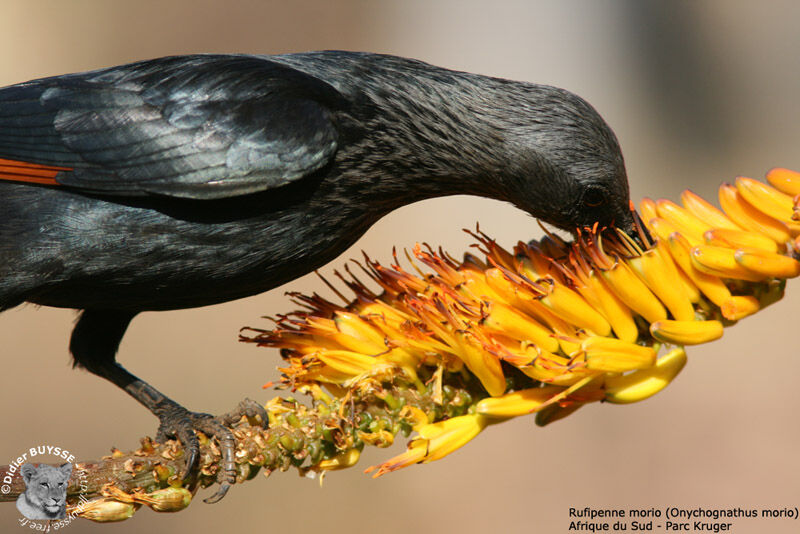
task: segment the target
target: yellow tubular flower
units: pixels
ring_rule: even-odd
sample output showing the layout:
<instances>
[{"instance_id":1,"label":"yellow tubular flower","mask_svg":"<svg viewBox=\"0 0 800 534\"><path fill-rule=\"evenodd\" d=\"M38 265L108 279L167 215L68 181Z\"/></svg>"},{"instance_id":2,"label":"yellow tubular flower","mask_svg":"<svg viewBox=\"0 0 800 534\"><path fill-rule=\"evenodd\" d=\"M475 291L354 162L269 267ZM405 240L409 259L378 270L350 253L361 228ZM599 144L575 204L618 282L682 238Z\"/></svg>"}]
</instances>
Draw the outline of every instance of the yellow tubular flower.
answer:
<instances>
[{"instance_id":1,"label":"yellow tubular flower","mask_svg":"<svg viewBox=\"0 0 800 534\"><path fill-rule=\"evenodd\" d=\"M487 418L479 414L455 417L438 423L427 425L419 429L420 438L412 440L407 451L377 466L371 466L365 470L365 474L375 471L373 478L415 463L425 463L439 459L457 450L478 435L489 422Z\"/></svg>"},{"instance_id":2,"label":"yellow tubular flower","mask_svg":"<svg viewBox=\"0 0 800 534\"><path fill-rule=\"evenodd\" d=\"M735 182L736 188L738 192L748 203L761 211L768 216L777 218L780 220L791 220L794 209L794 204L791 196L784 193L761 182L745 177L738 177Z\"/></svg>"},{"instance_id":3,"label":"yellow tubular flower","mask_svg":"<svg viewBox=\"0 0 800 534\"><path fill-rule=\"evenodd\" d=\"M653 248L644 252L641 257L629 260L629 264L634 265L634 259L639 266L637 271L652 291L664 304L672 315L679 320L690 321L694 319L694 308L675 269L674 264L665 262L657 249Z\"/></svg>"},{"instance_id":4,"label":"yellow tubular flower","mask_svg":"<svg viewBox=\"0 0 800 534\"><path fill-rule=\"evenodd\" d=\"M553 332L527 314L503 303L494 301L487 303L487 313L482 319L482 325L490 332L512 336L524 341L530 341L548 352L555 352L559 350L559 345Z\"/></svg>"},{"instance_id":5,"label":"yellow tubular flower","mask_svg":"<svg viewBox=\"0 0 800 534\"><path fill-rule=\"evenodd\" d=\"M513 299L513 303L522 309L545 322L554 332L557 341L561 350L566 354L570 354L578 350L579 346L575 340L578 335L577 329L571 324L559 317L543 304L537 300L525 299Z\"/></svg>"},{"instance_id":6,"label":"yellow tubular flower","mask_svg":"<svg viewBox=\"0 0 800 534\"><path fill-rule=\"evenodd\" d=\"M766 178L771 185L782 192L793 197L800 194L800 173L790 170L782 168L774 168L767 173Z\"/></svg>"},{"instance_id":7,"label":"yellow tubular flower","mask_svg":"<svg viewBox=\"0 0 800 534\"><path fill-rule=\"evenodd\" d=\"M336 371L352 376L356 376L369 371L378 363L378 359L372 356L366 356L354 351L336 350L327 350L318 352L314 356L327 365Z\"/></svg>"},{"instance_id":8,"label":"yellow tubular flower","mask_svg":"<svg viewBox=\"0 0 800 534\"><path fill-rule=\"evenodd\" d=\"M481 382L491 396L497 396L503 394L506 388L505 378L498 358L492 354L480 348L473 345L469 342L459 333L459 344L462 352L459 355L464 361L466 365L481 381Z\"/></svg>"},{"instance_id":9,"label":"yellow tubular flower","mask_svg":"<svg viewBox=\"0 0 800 534\"><path fill-rule=\"evenodd\" d=\"M646 231L639 229L644 251L632 240L598 228L582 229L573 244L551 235L508 251L479 231L473 234L486 260L468 254L461 263L444 253L417 245L408 255L413 268L406 272L396 263L389 268L368 259L361 268L382 290L378 295L357 279L344 280L358 298L343 306L315 296L292 295L306 310L280 317L274 330L259 330L247 341L284 349L283 386L322 396L345 399L355 390L376 392L394 410L399 410L416 433L406 452L370 469L377 476L416 463L434 461L458 449L490 425L514 417L535 414L537 424L545 425L567 416L586 404L603 400L620 405L645 400L666 388L688 361L683 346L709 342L723 336L723 328L780 299L786 279L800 276L800 221L794 195L800 195L800 173L775 168L766 176L771 186L748 178L737 178L735 186L723 184L718 191L722 211L688 190L681 195L682 206L666 200L643 200L640 207ZM400 405L385 391L401 386L432 397L438 409L426 411ZM355 444L390 444L398 429L364 427L353 433ZM322 471L351 466L359 456L343 446L315 467ZM470 391L457 411L451 411L444 393L455 384ZM109 517L128 513L110 509Z\"/></svg>"},{"instance_id":10,"label":"yellow tubular flower","mask_svg":"<svg viewBox=\"0 0 800 534\"><path fill-rule=\"evenodd\" d=\"M483 399L476 406L476 413L486 416L497 418L507 418L530 414L536 411L548 400L555 395L563 391L563 388L556 386L546 386L544 387L527 389L506 394L500 397Z\"/></svg>"},{"instance_id":11,"label":"yellow tubular flower","mask_svg":"<svg viewBox=\"0 0 800 534\"><path fill-rule=\"evenodd\" d=\"M627 404L647 399L664 389L684 367L687 361L686 352L681 348L676 348L659 358L654 366L623 375L606 377L604 386L606 401L618 404Z\"/></svg>"},{"instance_id":12,"label":"yellow tubular flower","mask_svg":"<svg viewBox=\"0 0 800 534\"><path fill-rule=\"evenodd\" d=\"M588 368L612 373L623 372L650 367L656 362L656 351L649 347L633 344L617 339L594 336L584 340L581 345L581 349L585 356Z\"/></svg>"},{"instance_id":13,"label":"yellow tubular flower","mask_svg":"<svg viewBox=\"0 0 800 534\"><path fill-rule=\"evenodd\" d=\"M667 314L663 305L643 282L639 279L626 262L617 262L612 268L602 272L605 279L619 298L631 309L651 322L666 318Z\"/></svg>"},{"instance_id":14,"label":"yellow tubular flower","mask_svg":"<svg viewBox=\"0 0 800 534\"><path fill-rule=\"evenodd\" d=\"M540 350L539 353L530 363L519 368L526 375L542 383L560 386L571 386L590 376L594 376L596 372L586 368L585 365L577 364L571 358L559 356L551 353L546 353Z\"/></svg>"},{"instance_id":15,"label":"yellow tubular flower","mask_svg":"<svg viewBox=\"0 0 800 534\"><path fill-rule=\"evenodd\" d=\"M669 237L673 234L680 234L679 230L671 223L659 217L653 217L646 226L660 241L669 242ZM699 244L702 242L696 240L693 244Z\"/></svg>"},{"instance_id":16,"label":"yellow tubular flower","mask_svg":"<svg viewBox=\"0 0 800 534\"><path fill-rule=\"evenodd\" d=\"M337 470L346 468L356 464L360 457L360 451L357 449L350 449L330 459L320 461L317 467L321 470Z\"/></svg>"},{"instance_id":17,"label":"yellow tubular flower","mask_svg":"<svg viewBox=\"0 0 800 534\"><path fill-rule=\"evenodd\" d=\"M655 201L649 198L644 198L640 203L640 210L641 216L645 224L649 224L652 219L658 217L658 213L657 206Z\"/></svg>"},{"instance_id":18,"label":"yellow tubular flower","mask_svg":"<svg viewBox=\"0 0 800 534\"><path fill-rule=\"evenodd\" d=\"M580 328L584 328L602 336L608 336L611 332L611 326L601 314L593 308L577 293L565 286L554 283L550 280L548 293L539 300L565 321L570 322Z\"/></svg>"},{"instance_id":19,"label":"yellow tubular flower","mask_svg":"<svg viewBox=\"0 0 800 534\"><path fill-rule=\"evenodd\" d=\"M617 295L610 290L606 282L598 275L596 271L592 271L588 277L588 285L593 289L603 311L605 316L611 325L614 332L618 338L628 342L634 342L638 337L638 330L634 321L631 310L623 303Z\"/></svg>"},{"instance_id":20,"label":"yellow tubular flower","mask_svg":"<svg viewBox=\"0 0 800 534\"><path fill-rule=\"evenodd\" d=\"M656 243L656 249L665 263L667 269L671 271L679 280L687 297L692 305L700 303L701 295L699 288L683 270L679 268L674 259L670 254L667 242L659 238Z\"/></svg>"},{"instance_id":21,"label":"yellow tubular flower","mask_svg":"<svg viewBox=\"0 0 800 534\"><path fill-rule=\"evenodd\" d=\"M717 228L712 230L707 231L704 235L705 242L709 245L724 247L735 249L756 249L776 253L778 252L778 247L775 241L756 233L749 232L724 228Z\"/></svg>"},{"instance_id":22,"label":"yellow tubular flower","mask_svg":"<svg viewBox=\"0 0 800 534\"><path fill-rule=\"evenodd\" d=\"M723 327L721 322L715 320L703 321L684 321L662 320L651 324L650 329L651 334L660 341L667 343L679 345L693 345L705 343L718 339L723 336Z\"/></svg>"},{"instance_id":23,"label":"yellow tubular flower","mask_svg":"<svg viewBox=\"0 0 800 534\"><path fill-rule=\"evenodd\" d=\"M656 202L659 216L671 223L682 233L693 240L702 241L702 237L705 231L709 230L710 226L701 219L693 215L690 211L683 208L672 202L663 199Z\"/></svg>"},{"instance_id":24,"label":"yellow tubular flower","mask_svg":"<svg viewBox=\"0 0 800 534\"><path fill-rule=\"evenodd\" d=\"M733 296L720 306L723 317L732 321L736 321L754 313L761 308L760 303L757 299L751 296Z\"/></svg>"},{"instance_id":25,"label":"yellow tubular flower","mask_svg":"<svg viewBox=\"0 0 800 534\"><path fill-rule=\"evenodd\" d=\"M745 200L739 194L736 188L728 184L723 184L719 190L719 199L722 206L731 219L744 228L753 232L765 235L781 246L791 239L791 234L786 224L763 213L752 206Z\"/></svg>"},{"instance_id":26,"label":"yellow tubular flower","mask_svg":"<svg viewBox=\"0 0 800 534\"><path fill-rule=\"evenodd\" d=\"M697 269L692 260L690 244L683 236L676 232L670 235L668 243L670 252L673 258L683 271L709 300L717 306L721 306L731 298L730 291L720 278L705 273Z\"/></svg>"},{"instance_id":27,"label":"yellow tubular flower","mask_svg":"<svg viewBox=\"0 0 800 534\"><path fill-rule=\"evenodd\" d=\"M741 230L741 227L734 222L724 213L700 197L689 190L685 190L681 195L682 205L696 217L702 220L711 228L720 229Z\"/></svg>"},{"instance_id":28,"label":"yellow tubular flower","mask_svg":"<svg viewBox=\"0 0 800 534\"><path fill-rule=\"evenodd\" d=\"M737 250L734 255L735 261L740 265L749 271L758 275L779 278L793 278L800 275L800 263L793 258L769 252L756 250Z\"/></svg>"},{"instance_id":29,"label":"yellow tubular flower","mask_svg":"<svg viewBox=\"0 0 800 534\"><path fill-rule=\"evenodd\" d=\"M368 354L376 354L385 351L384 337L381 333L355 314L341 311L338 311L335 316L334 321L337 329L344 335L340 337L362 348L354 348L351 350L361 350Z\"/></svg>"},{"instance_id":30,"label":"yellow tubular flower","mask_svg":"<svg viewBox=\"0 0 800 534\"><path fill-rule=\"evenodd\" d=\"M721 247L700 245L691 249L691 259L694 266L699 270L705 273L722 278L731 278L756 282L763 280L767 276L755 273L745 268L735 259L736 251L732 249Z\"/></svg>"}]
</instances>

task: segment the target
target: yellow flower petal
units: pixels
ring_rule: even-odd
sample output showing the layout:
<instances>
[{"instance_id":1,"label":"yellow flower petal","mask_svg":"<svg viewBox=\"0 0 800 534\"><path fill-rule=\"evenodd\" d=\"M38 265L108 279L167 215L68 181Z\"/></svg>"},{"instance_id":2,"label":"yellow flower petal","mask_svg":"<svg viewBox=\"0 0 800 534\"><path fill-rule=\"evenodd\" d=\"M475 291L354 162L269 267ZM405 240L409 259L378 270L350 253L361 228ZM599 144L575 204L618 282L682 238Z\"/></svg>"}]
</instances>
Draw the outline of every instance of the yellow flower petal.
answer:
<instances>
[{"instance_id":1,"label":"yellow flower petal","mask_svg":"<svg viewBox=\"0 0 800 534\"><path fill-rule=\"evenodd\" d=\"M546 386L544 387L534 388L511 392L499 397L482 399L476 406L476 413L495 418L502 418L515 417L529 414L535 411L548 400L555 395L563 391L564 388L555 386Z\"/></svg>"},{"instance_id":2,"label":"yellow flower petal","mask_svg":"<svg viewBox=\"0 0 800 534\"><path fill-rule=\"evenodd\" d=\"M759 275L781 278L793 278L800 275L800 262L791 257L769 252L753 250L748 251L744 250L737 250L734 255L736 262L747 270Z\"/></svg>"},{"instance_id":3,"label":"yellow flower petal","mask_svg":"<svg viewBox=\"0 0 800 534\"><path fill-rule=\"evenodd\" d=\"M743 228L765 235L780 245L783 245L792 238L788 227L783 223L763 213L752 206L740 196L736 188L728 184L723 184L719 189L719 196L720 202L727 215L734 221Z\"/></svg>"},{"instance_id":4,"label":"yellow flower petal","mask_svg":"<svg viewBox=\"0 0 800 534\"><path fill-rule=\"evenodd\" d=\"M761 182L745 177L738 177L735 182L737 190L742 197L751 205L766 215L784 221L790 221L794 211L794 204L791 196L785 194L780 191Z\"/></svg>"},{"instance_id":5,"label":"yellow flower petal","mask_svg":"<svg viewBox=\"0 0 800 534\"><path fill-rule=\"evenodd\" d=\"M752 248L774 253L778 252L778 246L773 240L768 238L761 234L740 230L736 230L720 228L716 228L709 231L704 234L705 243L709 245L739 249L743 248L747 249Z\"/></svg>"},{"instance_id":6,"label":"yellow flower petal","mask_svg":"<svg viewBox=\"0 0 800 534\"><path fill-rule=\"evenodd\" d=\"M477 414L472 414L452 418L420 429L420 437L424 434L429 437L422 437L412 440L407 451L379 465L370 467L364 472L368 473L375 471L373 479L389 472L417 463L427 463L441 458L453 452L467 443L481 432L488 423L487 417Z\"/></svg>"},{"instance_id":7,"label":"yellow flower petal","mask_svg":"<svg viewBox=\"0 0 800 534\"><path fill-rule=\"evenodd\" d=\"M546 324L555 332L557 341L562 351L566 354L570 354L579 348L578 344L573 341L578 335L577 329L573 325L562 319L537 299L518 299L511 304L517 306L536 317Z\"/></svg>"},{"instance_id":8,"label":"yellow flower petal","mask_svg":"<svg viewBox=\"0 0 800 534\"><path fill-rule=\"evenodd\" d=\"M632 316L631 311L608 286L604 279L593 270L589 275L587 279L587 283L593 291L599 303L604 315L610 324L617 337L625 341L634 342L638 337L638 329Z\"/></svg>"},{"instance_id":9,"label":"yellow flower petal","mask_svg":"<svg viewBox=\"0 0 800 534\"><path fill-rule=\"evenodd\" d=\"M692 280L677 264L669 252L669 246L667 241L658 238L656 244L656 249L662 257L663 261L668 264L668 268L674 271L680 280L688 299L692 304L696 304L700 302L701 296L700 290Z\"/></svg>"},{"instance_id":10,"label":"yellow flower petal","mask_svg":"<svg viewBox=\"0 0 800 534\"><path fill-rule=\"evenodd\" d=\"M368 340L339 332L335 334L330 334L330 339L337 343L346 350L357 352L368 355L376 355L388 350L385 344L378 345Z\"/></svg>"},{"instance_id":11,"label":"yellow flower petal","mask_svg":"<svg viewBox=\"0 0 800 534\"><path fill-rule=\"evenodd\" d=\"M651 219L658 217L656 202L654 200L644 197L640 202L640 209L641 217L645 224L648 225Z\"/></svg>"},{"instance_id":12,"label":"yellow flower petal","mask_svg":"<svg viewBox=\"0 0 800 534\"><path fill-rule=\"evenodd\" d=\"M703 244L703 240L697 237L688 236L679 231L675 225L663 218L657 217L658 218L651 219L649 229L659 239L666 242L668 241L671 235L677 233L686 239L690 244L694 245Z\"/></svg>"},{"instance_id":13,"label":"yellow flower petal","mask_svg":"<svg viewBox=\"0 0 800 534\"><path fill-rule=\"evenodd\" d=\"M720 338L723 334L723 327L721 322L713 320L705 321L683 321L663 320L651 324L650 331L653 337L663 342L679 345L692 345L706 343Z\"/></svg>"},{"instance_id":14,"label":"yellow flower petal","mask_svg":"<svg viewBox=\"0 0 800 534\"><path fill-rule=\"evenodd\" d=\"M644 283L631 269L625 262L619 261L610 269L602 271L602 275L619 299L635 312L641 315L650 322L667 318L667 312L661 303Z\"/></svg>"},{"instance_id":15,"label":"yellow flower petal","mask_svg":"<svg viewBox=\"0 0 800 534\"><path fill-rule=\"evenodd\" d=\"M720 306L722 315L727 319L733 321L739 320L756 312L760 309L760 303L755 297L749 296L733 296Z\"/></svg>"},{"instance_id":16,"label":"yellow flower petal","mask_svg":"<svg viewBox=\"0 0 800 534\"><path fill-rule=\"evenodd\" d=\"M689 321L694 319L694 308L672 263L666 263L657 249L653 248L646 251L638 258L629 259L628 264L635 269L650 289L661 301L676 319Z\"/></svg>"},{"instance_id":17,"label":"yellow flower petal","mask_svg":"<svg viewBox=\"0 0 800 534\"><path fill-rule=\"evenodd\" d=\"M685 190L681 195L682 203L686 209L696 217L702 220L711 228L721 228L735 230L743 229L733 221L724 213L705 200L689 190Z\"/></svg>"},{"instance_id":18,"label":"yellow flower petal","mask_svg":"<svg viewBox=\"0 0 800 534\"><path fill-rule=\"evenodd\" d=\"M664 219L673 224L681 233L694 240L702 241L702 236L704 232L711 228L709 225L689 211L668 200L662 199L656 202L659 216Z\"/></svg>"},{"instance_id":19,"label":"yellow flower petal","mask_svg":"<svg viewBox=\"0 0 800 534\"><path fill-rule=\"evenodd\" d=\"M353 448L339 454L332 458L320 461L316 466L321 470L334 470L343 469L355 465L358 461L360 457L360 450Z\"/></svg>"},{"instance_id":20,"label":"yellow flower petal","mask_svg":"<svg viewBox=\"0 0 800 534\"><path fill-rule=\"evenodd\" d=\"M355 376L371 370L379 361L377 358L352 351L338 350L333 350L329 351L321 351L315 354L316 357L336 371L350 375Z\"/></svg>"},{"instance_id":21,"label":"yellow flower petal","mask_svg":"<svg viewBox=\"0 0 800 534\"><path fill-rule=\"evenodd\" d=\"M421 462L426 463L440 459L458 449L470 441L475 437L485 428L488 423L488 419L478 414L472 414L453 418L459 420L459 424L447 432L440 434L433 438L429 439L427 447L427 453Z\"/></svg>"},{"instance_id":22,"label":"yellow flower petal","mask_svg":"<svg viewBox=\"0 0 800 534\"><path fill-rule=\"evenodd\" d=\"M522 341L528 340L550 352L555 352L559 350L559 345L552 331L531 317L526 314L499 302L488 302L488 313L482 320L482 325L491 331L515 337Z\"/></svg>"},{"instance_id":23,"label":"yellow flower petal","mask_svg":"<svg viewBox=\"0 0 800 534\"><path fill-rule=\"evenodd\" d=\"M343 311L337 311L334 318L334 322L339 332L364 341L373 345L375 350L381 351L385 349L384 337L382 333L356 314Z\"/></svg>"},{"instance_id":24,"label":"yellow flower petal","mask_svg":"<svg viewBox=\"0 0 800 534\"><path fill-rule=\"evenodd\" d=\"M656 360L656 353L652 348L623 341L618 339L595 336L586 339L582 342L581 348L584 353L588 368L606 372L624 372L648 367L654 364Z\"/></svg>"},{"instance_id":25,"label":"yellow flower petal","mask_svg":"<svg viewBox=\"0 0 800 534\"><path fill-rule=\"evenodd\" d=\"M708 274L724 278L729 278L757 282L763 280L767 276L756 273L745 268L736 261L735 257L736 251L730 248L718 247L707 245L701 245L692 248L691 253L691 259L694 266L699 270Z\"/></svg>"},{"instance_id":26,"label":"yellow flower petal","mask_svg":"<svg viewBox=\"0 0 800 534\"><path fill-rule=\"evenodd\" d=\"M793 196L800 194L800 173L783 168L774 168L767 173L766 178L771 185L780 191L788 195Z\"/></svg>"},{"instance_id":27,"label":"yellow flower petal","mask_svg":"<svg viewBox=\"0 0 800 534\"><path fill-rule=\"evenodd\" d=\"M480 348L475 346L468 340L464 334L456 333L455 337L458 340L459 354L469 370L478 377L484 387L491 396L498 396L504 394L506 387L506 381L498 357Z\"/></svg>"},{"instance_id":28,"label":"yellow flower petal","mask_svg":"<svg viewBox=\"0 0 800 534\"><path fill-rule=\"evenodd\" d=\"M383 475L414 464L420 463L424 458L427 452L427 442L423 440L414 440L409 445L408 449L404 452L380 464L371 466L364 470L364 473L373 473L372 478L377 478Z\"/></svg>"},{"instance_id":29,"label":"yellow flower petal","mask_svg":"<svg viewBox=\"0 0 800 534\"><path fill-rule=\"evenodd\" d=\"M635 371L628 374L608 377L605 380L606 400L613 403L622 404L637 402L649 398L662 390L673 380L686 364L687 358L685 351L681 348L676 348L659 358L654 366L649 368Z\"/></svg>"},{"instance_id":30,"label":"yellow flower petal","mask_svg":"<svg viewBox=\"0 0 800 534\"><path fill-rule=\"evenodd\" d=\"M539 300L557 315L568 322L602 336L608 336L611 332L611 327L604 317L593 308L576 292L558 283L551 283L548 288L550 292Z\"/></svg>"},{"instance_id":31,"label":"yellow flower petal","mask_svg":"<svg viewBox=\"0 0 800 534\"><path fill-rule=\"evenodd\" d=\"M732 297L730 291L727 287L717 276L711 275L698 270L691 258L691 249L688 240L678 233L675 233L670 236L668 244L671 255L681 269L694 283L700 290L710 301L720 307Z\"/></svg>"}]
</instances>

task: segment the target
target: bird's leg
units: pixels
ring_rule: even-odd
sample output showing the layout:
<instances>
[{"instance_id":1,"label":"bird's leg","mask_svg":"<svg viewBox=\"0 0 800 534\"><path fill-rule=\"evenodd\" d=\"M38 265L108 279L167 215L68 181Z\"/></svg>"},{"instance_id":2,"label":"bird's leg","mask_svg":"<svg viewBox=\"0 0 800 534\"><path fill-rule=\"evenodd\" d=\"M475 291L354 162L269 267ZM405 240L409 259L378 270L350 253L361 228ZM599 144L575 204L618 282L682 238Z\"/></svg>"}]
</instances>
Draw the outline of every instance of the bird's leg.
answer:
<instances>
[{"instance_id":1,"label":"bird's leg","mask_svg":"<svg viewBox=\"0 0 800 534\"><path fill-rule=\"evenodd\" d=\"M215 502L219 501L235 481L236 470L234 461L235 441L229 426L236 422L244 415L251 418L259 415L264 426L268 420L264 408L250 399L243 400L233 412L216 417L208 414L189 411L148 384L127 371L114 359L121 340L136 312L86 310L81 315L72 333L70 347L76 366L84 367L93 374L105 378L124 390L158 417L160 422L156 438L159 443L170 437L177 438L183 445L187 456L183 476L185 481L195 476L199 455L199 443L195 430L200 431L209 436L216 437L219 442L222 455L222 477L220 489L205 502Z\"/></svg>"}]
</instances>

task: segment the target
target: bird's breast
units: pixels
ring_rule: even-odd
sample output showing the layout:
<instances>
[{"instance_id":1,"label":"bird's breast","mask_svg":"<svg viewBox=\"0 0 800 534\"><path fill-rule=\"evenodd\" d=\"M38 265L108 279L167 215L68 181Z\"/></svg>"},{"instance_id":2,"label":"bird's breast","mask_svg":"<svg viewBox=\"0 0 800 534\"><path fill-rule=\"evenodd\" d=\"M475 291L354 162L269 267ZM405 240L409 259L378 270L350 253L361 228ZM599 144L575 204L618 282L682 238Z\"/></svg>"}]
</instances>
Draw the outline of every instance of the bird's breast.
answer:
<instances>
[{"instance_id":1,"label":"bird's breast","mask_svg":"<svg viewBox=\"0 0 800 534\"><path fill-rule=\"evenodd\" d=\"M172 209L118 202L45 189L28 187L24 191L0 196L5 207L14 208L15 229L0 220L0 236L5 241L0 258L0 274L9 281L15 276L28 292L25 299L39 304L75 308L158 310L203 306L253 295L273 288L324 265L355 241L369 227L364 221L334 205L300 203L263 211L243 209L240 215L204 212L210 207L199 202L192 208Z\"/></svg>"}]
</instances>

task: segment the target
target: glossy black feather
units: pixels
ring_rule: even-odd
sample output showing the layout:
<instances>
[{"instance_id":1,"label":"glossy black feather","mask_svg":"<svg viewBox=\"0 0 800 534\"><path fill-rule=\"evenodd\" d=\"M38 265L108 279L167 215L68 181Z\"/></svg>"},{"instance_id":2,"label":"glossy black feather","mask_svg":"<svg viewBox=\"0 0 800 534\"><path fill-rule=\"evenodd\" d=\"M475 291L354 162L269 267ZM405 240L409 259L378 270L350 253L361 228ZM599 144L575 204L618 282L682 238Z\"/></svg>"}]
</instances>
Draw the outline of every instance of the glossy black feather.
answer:
<instances>
[{"instance_id":1,"label":"glossy black feather","mask_svg":"<svg viewBox=\"0 0 800 534\"><path fill-rule=\"evenodd\" d=\"M149 61L82 74L45 79L0 90L0 153L3 157L75 167L57 177L60 184L84 190L129 195L152 193L187 198L214 199L261 191L293 181L326 165L336 150L337 132L331 121L331 112L344 102L334 89L320 80L268 60L246 56L193 56Z\"/></svg>"}]
</instances>

